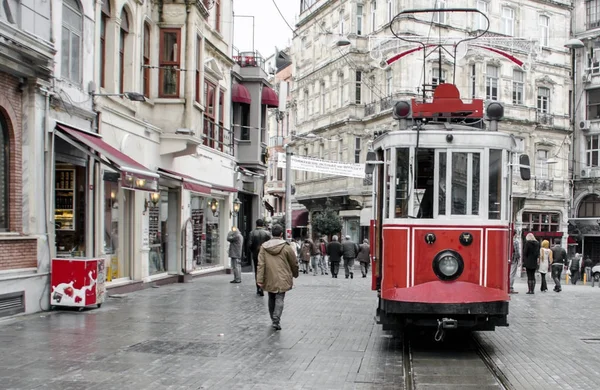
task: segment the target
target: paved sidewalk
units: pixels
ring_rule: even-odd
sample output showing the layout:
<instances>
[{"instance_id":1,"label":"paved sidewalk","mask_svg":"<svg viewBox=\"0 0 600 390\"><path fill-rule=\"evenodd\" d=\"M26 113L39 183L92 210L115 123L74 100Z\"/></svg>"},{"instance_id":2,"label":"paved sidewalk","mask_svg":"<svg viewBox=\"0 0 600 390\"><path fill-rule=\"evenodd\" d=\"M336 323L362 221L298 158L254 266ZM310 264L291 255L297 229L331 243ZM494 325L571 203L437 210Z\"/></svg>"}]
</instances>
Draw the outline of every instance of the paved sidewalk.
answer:
<instances>
[{"instance_id":1,"label":"paved sidewalk","mask_svg":"<svg viewBox=\"0 0 600 390\"><path fill-rule=\"evenodd\" d=\"M132 293L120 298L110 298L102 308L82 312L70 311L47 313L0 322L0 389L360 389L403 389L402 352L399 340L392 338L372 322L377 299L369 287L370 279L332 279L326 276L300 275L293 290L287 295L280 333L271 330L265 298L256 297L252 274L244 274L242 285L232 285L228 275L200 278L191 283L171 285ZM564 286L562 293L549 292L526 296L524 278L516 284L520 294L512 296L510 327L478 334L482 343L516 389L600 389L600 341L585 341L581 339L600 339L600 288L587 286Z\"/></svg>"}]
</instances>

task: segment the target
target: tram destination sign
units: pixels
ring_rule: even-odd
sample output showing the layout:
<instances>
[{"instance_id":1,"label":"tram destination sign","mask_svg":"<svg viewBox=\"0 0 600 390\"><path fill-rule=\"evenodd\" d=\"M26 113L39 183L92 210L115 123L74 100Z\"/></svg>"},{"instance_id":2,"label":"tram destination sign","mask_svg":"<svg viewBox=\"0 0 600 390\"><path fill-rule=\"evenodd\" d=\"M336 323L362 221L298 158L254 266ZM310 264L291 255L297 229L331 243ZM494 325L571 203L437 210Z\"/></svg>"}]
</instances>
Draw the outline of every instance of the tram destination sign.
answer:
<instances>
[{"instance_id":1,"label":"tram destination sign","mask_svg":"<svg viewBox=\"0 0 600 390\"><path fill-rule=\"evenodd\" d=\"M294 170L304 171L350 177L365 179L365 164L353 163L348 163L296 156L292 156L291 161L291 169ZM285 169L286 165L286 157L284 153L278 153L277 163L277 167Z\"/></svg>"}]
</instances>

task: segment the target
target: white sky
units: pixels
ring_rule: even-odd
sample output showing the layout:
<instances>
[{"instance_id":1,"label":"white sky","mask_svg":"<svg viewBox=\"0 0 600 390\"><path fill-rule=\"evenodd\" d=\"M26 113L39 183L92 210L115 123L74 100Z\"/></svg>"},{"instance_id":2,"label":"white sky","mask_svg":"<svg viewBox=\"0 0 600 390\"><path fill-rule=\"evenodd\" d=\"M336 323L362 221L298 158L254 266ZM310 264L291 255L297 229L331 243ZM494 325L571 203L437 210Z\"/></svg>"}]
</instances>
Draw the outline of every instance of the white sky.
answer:
<instances>
[{"instance_id":1,"label":"white sky","mask_svg":"<svg viewBox=\"0 0 600 390\"><path fill-rule=\"evenodd\" d=\"M252 18L240 17L236 15L243 15L254 16L254 49L260 52L263 57L268 57L274 53L276 45L280 50L288 46L291 42L292 32L282 19L273 3L273 0L233 0L234 6L234 37L234 46L240 51L252 51ZM300 0L274 0L292 28L295 28L295 20L300 8Z\"/></svg>"}]
</instances>

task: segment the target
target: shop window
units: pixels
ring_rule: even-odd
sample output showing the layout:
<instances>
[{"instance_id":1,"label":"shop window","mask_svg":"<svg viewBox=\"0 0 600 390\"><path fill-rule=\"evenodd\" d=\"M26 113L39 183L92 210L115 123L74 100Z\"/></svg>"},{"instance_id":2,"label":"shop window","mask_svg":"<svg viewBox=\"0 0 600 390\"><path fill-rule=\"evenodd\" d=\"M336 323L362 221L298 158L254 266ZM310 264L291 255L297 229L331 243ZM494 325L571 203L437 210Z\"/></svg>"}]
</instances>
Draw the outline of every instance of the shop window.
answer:
<instances>
[{"instance_id":1,"label":"shop window","mask_svg":"<svg viewBox=\"0 0 600 390\"><path fill-rule=\"evenodd\" d=\"M121 19L119 39L119 72L119 93L124 93L125 75L125 66L126 44L127 37L129 33L129 18L128 14L124 8L121 14Z\"/></svg>"},{"instance_id":2,"label":"shop window","mask_svg":"<svg viewBox=\"0 0 600 390\"><path fill-rule=\"evenodd\" d=\"M62 31L61 42L62 46L61 53L61 73L62 77L78 84L81 83L81 49L82 41L83 19L81 8L79 2L75 0L64 0L62 10Z\"/></svg>"},{"instance_id":3,"label":"shop window","mask_svg":"<svg viewBox=\"0 0 600 390\"><path fill-rule=\"evenodd\" d=\"M123 261L124 255L120 253L119 242L120 233L119 224L119 197L119 188L118 181L121 175L116 172L104 172L103 176L104 192L104 253L111 258L106 266L107 270L107 281L111 281L116 279L130 277L129 268Z\"/></svg>"},{"instance_id":4,"label":"shop window","mask_svg":"<svg viewBox=\"0 0 600 390\"><path fill-rule=\"evenodd\" d=\"M211 203L216 201L216 204L222 203L222 200L212 199L199 196L193 195L191 199L191 218L193 230L193 244L194 248L193 255L193 264L195 269L217 266L221 264L220 251L220 229L218 208L215 213L211 208Z\"/></svg>"},{"instance_id":5,"label":"shop window","mask_svg":"<svg viewBox=\"0 0 600 390\"><path fill-rule=\"evenodd\" d=\"M0 231L7 231L9 228L9 170L9 158L10 148L8 128L7 124L1 114L0 116Z\"/></svg>"},{"instance_id":6,"label":"shop window","mask_svg":"<svg viewBox=\"0 0 600 390\"><path fill-rule=\"evenodd\" d=\"M524 212L522 218L524 229L525 231L536 232L558 232L560 225L560 214L556 213L546 213Z\"/></svg>"},{"instance_id":7,"label":"shop window","mask_svg":"<svg viewBox=\"0 0 600 390\"><path fill-rule=\"evenodd\" d=\"M55 231L56 249L57 257L85 257L86 253L86 195L87 179L86 181L87 170L85 166L76 165L63 161L57 161L54 178L54 209Z\"/></svg>"},{"instance_id":8,"label":"shop window","mask_svg":"<svg viewBox=\"0 0 600 390\"><path fill-rule=\"evenodd\" d=\"M99 61L100 67L100 83L102 88L106 87L105 86L106 62L106 33L107 25L110 19L111 15L110 1L103 1L102 3L100 25L100 57Z\"/></svg>"},{"instance_id":9,"label":"shop window","mask_svg":"<svg viewBox=\"0 0 600 390\"><path fill-rule=\"evenodd\" d=\"M167 268L167 262L169 238L168 231L169 199L169 191L165 189L161 189L158 202L149 207L149 240L150 244L149 261L149 275L154 275L166 272Z\"/></svg>"},{"instance_id":10,"label":"shop window","mask_svg":"<svg viewBox=\"0 0 600 390\"><path fill-rule=\"evenodd\" d=\"M150 37L151 39L150 30L150 25L146 22L144 23L143 54L143 92L145 97L149 98L150 94Z\"/></svg>"},{"instance_id":11,"label":"shop window","mask_svg":"<svg viewBox=\"0 0 600 390\"><path fill-rule=\"evenodd\" d=\"M160 34L159 79L159 96L165 98L175 98L179 96L179 79L180 57L180 29L161 29Z\"/></svg>"},{"instance_id":12,"label":"shop window","mask_svg":"<svg viewBox=\"0 0 600 390\"><path fill-rule=\"evenodd\" d=\"M600 197L596 194L592 194L585 197L581 202L578 209L578 215L577 213L578 218L587 218L600 217Z\"/></svg>"}]
</instances>

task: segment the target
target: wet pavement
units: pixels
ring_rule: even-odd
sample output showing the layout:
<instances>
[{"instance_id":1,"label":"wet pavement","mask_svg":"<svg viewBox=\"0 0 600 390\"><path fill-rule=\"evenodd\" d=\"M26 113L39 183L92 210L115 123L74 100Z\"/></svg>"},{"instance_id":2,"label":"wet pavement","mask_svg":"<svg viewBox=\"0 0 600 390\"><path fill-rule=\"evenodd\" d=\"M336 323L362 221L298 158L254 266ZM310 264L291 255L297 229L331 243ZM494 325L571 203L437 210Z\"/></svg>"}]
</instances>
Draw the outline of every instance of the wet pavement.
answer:
<instances>
[{"instance_id":1,"label":"wet pavement","mask_svg":"<svg viewBox=\"0 0 600 390\"><path fill-rule=\"evenodd\" d=\"M229 284L230 275L200 278L190 283L162 286L108 299L101 309L44 313L0 322L0 389L360 389L404 389L402 343L372 322L377 299L370 289L370 279L332 279L326 276L300 275L293 290L286 295L281 331L272 331L268 317L267 298L256 296L251 274L243 274L243 284ZM587 286L565 286L562 293L549 292L526 296L524 281L519 281L510 309L510 327L476 335L491 359L501 370L513 389L598 389L600 385L600 289ZM450 363L461 356L428 350L425 354L415 355L417 360L434 360L432 374L419 373L434 388L445 388L436 385L434 371L464 377L459 367ZM471 372L484 369L476 359L465 359L458 365ZM480 382L463 388L485 388Z\"/></svg>"}]
</instances>

